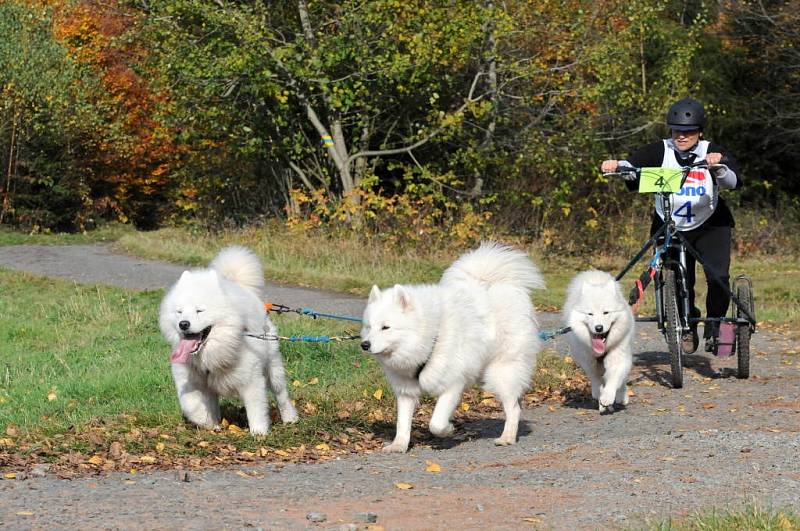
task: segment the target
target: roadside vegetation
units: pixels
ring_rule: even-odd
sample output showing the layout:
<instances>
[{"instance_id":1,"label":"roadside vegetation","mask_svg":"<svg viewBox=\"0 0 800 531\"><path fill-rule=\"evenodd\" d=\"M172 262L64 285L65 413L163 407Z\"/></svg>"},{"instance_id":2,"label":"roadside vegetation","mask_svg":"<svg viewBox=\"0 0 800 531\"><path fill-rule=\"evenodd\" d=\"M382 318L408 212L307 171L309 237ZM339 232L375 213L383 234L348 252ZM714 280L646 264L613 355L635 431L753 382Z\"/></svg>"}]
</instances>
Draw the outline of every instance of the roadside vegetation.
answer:
<instances>
[{"instance_id":1,"label":"roadside vegetation","mask_svg":"<svg viewBox=\"0 0 800 531\"><path fill-rule=\"evenodd\" d=\"M757 531L792 531L800 529L800 517L795 510L788 508L783 510L775 508L765 508L754 505L749 505L739 510L727 510L715 509L699 511L691 516L683 519L673 519L648 527L654 531L736 531L740 530Z\"/></svg>"}]
</instances>

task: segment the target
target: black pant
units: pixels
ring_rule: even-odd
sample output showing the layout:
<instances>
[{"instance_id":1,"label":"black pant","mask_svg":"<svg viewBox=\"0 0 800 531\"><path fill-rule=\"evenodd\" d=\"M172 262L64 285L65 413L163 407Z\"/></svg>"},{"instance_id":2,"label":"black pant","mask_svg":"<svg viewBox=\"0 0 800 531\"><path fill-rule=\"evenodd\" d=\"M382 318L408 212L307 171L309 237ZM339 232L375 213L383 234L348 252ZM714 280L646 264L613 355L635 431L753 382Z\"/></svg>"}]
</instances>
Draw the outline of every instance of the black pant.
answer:
<instances>
[{"instance_id":1,"label":"black pant","mask_svg":"<svg viewBox=\"0 0 800 531\"><path fill-rule=\"evenodd\" d=\"M713 226L701 225L697 229L679 232L697 252L703 264L707 283L707 292L706 303L707 317L712 318L725 317L731 300L728 293L714 278L715 276L729 288L731 244L731 226ZM695 309L696 259L687 249L686 256L686 281L691 309ZM713 322L704 327L704 337L717 336L718 322ZM651 234L658 230L664 222L655 216L651 230ZM670 257L677 261L678 257L676 252L672 252Z\"/></svg>"}]
</instances>

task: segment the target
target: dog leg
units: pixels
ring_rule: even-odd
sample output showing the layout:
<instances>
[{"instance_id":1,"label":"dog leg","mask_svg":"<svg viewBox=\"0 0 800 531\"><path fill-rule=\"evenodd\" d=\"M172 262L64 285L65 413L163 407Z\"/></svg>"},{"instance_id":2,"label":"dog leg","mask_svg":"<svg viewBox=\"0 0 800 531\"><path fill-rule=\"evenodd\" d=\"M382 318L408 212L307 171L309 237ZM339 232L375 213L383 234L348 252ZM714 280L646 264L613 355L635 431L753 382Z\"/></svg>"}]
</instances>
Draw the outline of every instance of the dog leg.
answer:
<instances>
[{"instance_id":1,"label":"dog leg","mask_svg":"<svg viewBox=\"0 0 800 531\"><path fill-rule=\"evenodd\" d=\"M396 399L397 403L397 411L396 432L394 440L392 443L382 448L382 452L387 453L403 453L407 451L410 442L411 426L413 415L417 401L417 397L405 394L398 394Z\"/></svg>"},{"instance_id":2,"label":"dog leg","mask_svg":"<svg viewBox=\"0 0 800 531\"><path fill-rule=\"evenodd\" d=\"M503 408L505 416L505 422L503 432L499 438L494 439L494 444L500 446L512 445L516 443L520 415L521 409L518 397L507 395L501 395L500 398Z\"/></svg>"},{"instance_id":3,"label":"dog leg","mask_svg":"<svg viewBox=\"0 0 800 531\"><path fill-rule=\"evenodd\" d=\"M270 424L266 386L266 381L263 377L255 377L244 388L240 390L240 394L245 406L249 428L252 435L266 435L269 430Z\"/></svg>"},{"instance_id":4,"label":"dog leg","mask_svg":"<svg viewBox=\"0 0 800 531\"><path fill-rule=\"evenodd\" d=\"M213 430L219 429L219 423L221 419L217 395L209 390L206 386L192 377L191 371L187 365L175 363L171 365L173 378L182 412L185 418L194 424L200 427Z\"/></svg>"},{"instance_id":5,"label":"dog leg","mask_svg":"<svg viewBox=\"0 0 800 531\"><path fill-rule=\"evenodd\" d=\"M625 381L628 371L625 363L614 363L606 368L604 379L605 381L601 389L599 401L600 411L610 410L613 411L613 407L617 395L621 387L625 387ZM606 361L612 361L607 359Z\"/></svg>"},{"instance_id":6,"label":"dog leg","mask_svg":"<svg viewBox=\"0 0 800 531\"><path fill-rule=\"evenodd\" d=\"M438 397L429 425L429 429L432 434L438 437L446 437L452 434L454 430L454 425L449 421L459 402L463 391L463 386L457 386L447 390Z\"/></svg>"},{"instance_id":7,"label":"dog leg","mask_svg":"<svg viewBox=\"0 0 800 531\"><path fill-rule=\"evenodd\" d=\"M298 415L294 406L291 401L286 383L285 371L282 360L279 353L271 357L267 369L267 376L270 388L276 398L282 421L285 423L293 423L297 421Z\"/></svg>"}]
</instances>

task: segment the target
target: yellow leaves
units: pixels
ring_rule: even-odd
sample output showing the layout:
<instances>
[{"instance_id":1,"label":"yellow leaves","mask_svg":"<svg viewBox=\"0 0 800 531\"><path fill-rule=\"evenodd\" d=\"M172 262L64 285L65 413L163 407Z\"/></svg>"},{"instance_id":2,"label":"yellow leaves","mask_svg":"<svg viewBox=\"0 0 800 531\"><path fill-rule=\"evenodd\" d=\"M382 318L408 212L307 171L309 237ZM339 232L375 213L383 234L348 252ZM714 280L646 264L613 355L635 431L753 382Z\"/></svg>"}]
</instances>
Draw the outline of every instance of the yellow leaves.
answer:
<instances>
[{"instance_id":1,"label":"yellow leaves","mask_svg":"<svg viewBox=\"0 0 800 531\"><path fill-rule=\"evenodd\" d=\"M317 404L315 404L311 402L306 402L302 407L303 411L308 415L312 415L316 413L318 409L316 405Z\"/></svg>"},{"instance_id":2,"label":"yellow leaves","mask_svg":"<svg viewBox=\"0 0 800 531\"><path fill-rule=\"evenodd\" d=\"M321 443L317 445L316 444L315 449L316 449L323 452L327 452L330 451L330 446L326 443Z\"/></svg>"},{"instance_id":3,"label":"yellow leaves","mask_svg":"<svg viewBox=\"0 0 800 531\"><path fill-rule=\"evenodd\" d=\"M401 490L410 490L414 488L414 485L413 485L409 483L399 482L400 483L395 483L395 487Z\"/></svg>"},{"instance_id":4,"label":"yellow leaves","mask_svg":"<svg viewBox=\"0 0 800 531\"><path fill-rule=\"evenodd\" d=\"M57 395L55 389L50 389L47 395L47 400L51 402L56 400L57 399Z\"/></svg>"},{"instance_id":5,"label":"yellow leaves","mask_svg":"<svg viewBox=\"0 0 800 531\"><path fill-rule=\"evenodd\" d=\"M146 464L153 464L158 460L153 456L145 455L140 457L139 458L139 462Z\"/></svg>"},{"instance_id":6,"label":"yellow leaves","mask_svg":"<svg viewBox=\"0 0 800 531\"><path fill-rule=\"evenodd\" d=\"M426 472L433 473L437 473L441 472L441 465L431 460L426 460Z\"/></svg>"},{"instance_id":7,"label":"yellow leaves","mask_svg":"<svg viewBox=\"0 0 800 531\"><path fill-rule=\"evenodd\" d=\"M14 442L12 439L8 438L0 438L0 447L12 447L14 446Z\"/></svg>"},{"instance_id":8,"label":"yellow leaves","mask_svg":"<svg viewBox=\"0 0 800 531\"><path fill-rule=\"evenodd\" d=\"M3 475L4 479L15 479L17 476L17 474L13 472L9 472L11 473L6 473Z\"/></svg>"},{"instance_id":9,"label":"yellow leaves","mask_svg":"<svg viewBox=\"0 0 800 531\"><path fill-rule=\"evenodd\" d=\"M466 402L462 402L460 405L460 409L465 412L470 410L470 405Z\"/></svg>"},{"instance_id":10,"label":"yellow leaves","mask_svg":"<svg viewBox=\"0 0 800 531\"><path fill-rule=\"evenodd\" d=\"M378 389L374 391L372 395L375 400L379 401L382 399L383 395L383 391L382 389Z\"/></svg>"},{"instance_id":11,"label":"yellow leaves","mask_svg":"<svg viewBox=\"0 0 800 531\"><path fill-rule=\"evenodd\" d=\"M564 363L569 364L574 364L574 359L570 356L565 356L564 359Z\"/></svg>"},{"instance_id":12,"label":"yellow leaves","mask_svg":"<svg viewBox=\"0 0 800 531\"><path fill-rule=\"evenodd\" d=\"M163 453L166 447L164 443L160 442L158 443L157 443L155 448L158 453Z\"/></svg>"},{"instance_id":13,"label":"yellow leaves","mask_svg":"<svg viewBox=\"0 0 800 531\"><path fill-rule=\"evenodd\" d=\"M102 456L95 454L87 460L87 463L94 465L99 466L103 465L105 463L105 459Z\"/></svg>"}]
</instances>

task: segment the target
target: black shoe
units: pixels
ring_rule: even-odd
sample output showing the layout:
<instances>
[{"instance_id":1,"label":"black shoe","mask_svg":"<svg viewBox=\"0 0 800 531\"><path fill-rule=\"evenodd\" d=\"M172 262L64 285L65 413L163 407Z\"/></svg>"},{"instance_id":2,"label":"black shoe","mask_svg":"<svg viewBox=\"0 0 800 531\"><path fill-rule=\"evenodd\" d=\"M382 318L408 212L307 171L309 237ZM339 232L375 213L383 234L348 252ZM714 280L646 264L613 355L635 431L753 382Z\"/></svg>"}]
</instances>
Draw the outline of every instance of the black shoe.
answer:
<instances>
[{"instance_id":1,"label":"black shoe","mask_svg":"<svg viewBox=\"0 0 800 531\"><path fill-rule=\"evenodd\" d=\"M717 341L715 337L708 337L706 338L705 339L705 351L709 353L715 353L716 351L717 345Z\"/></svg>"},{"instance_id":2,"label":"black shoe","mask_svg":"<svg viewBox=\"0 0 800 531\"><path fill-rule=\"evenodd\" d=\"M683 352L689 354L693 353L697 350L699 343L699 339L695 325L688 331L683 333L682 338L682 348Z\"/></svg>"}]
</instances>

